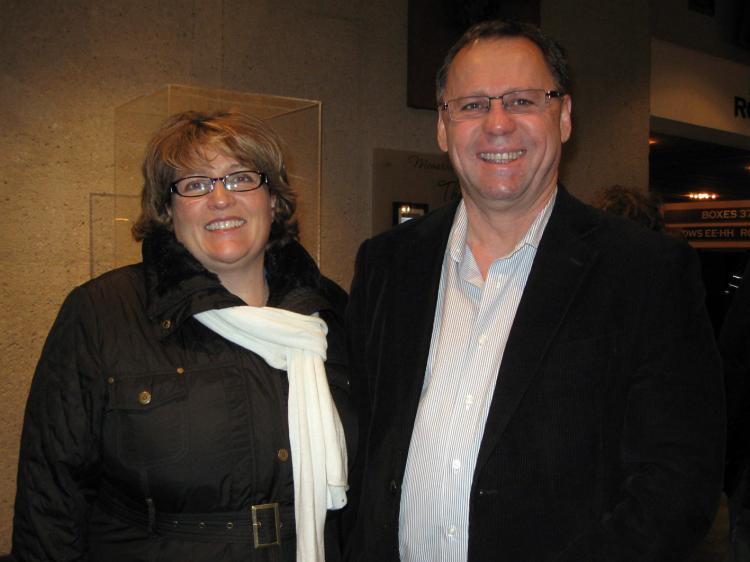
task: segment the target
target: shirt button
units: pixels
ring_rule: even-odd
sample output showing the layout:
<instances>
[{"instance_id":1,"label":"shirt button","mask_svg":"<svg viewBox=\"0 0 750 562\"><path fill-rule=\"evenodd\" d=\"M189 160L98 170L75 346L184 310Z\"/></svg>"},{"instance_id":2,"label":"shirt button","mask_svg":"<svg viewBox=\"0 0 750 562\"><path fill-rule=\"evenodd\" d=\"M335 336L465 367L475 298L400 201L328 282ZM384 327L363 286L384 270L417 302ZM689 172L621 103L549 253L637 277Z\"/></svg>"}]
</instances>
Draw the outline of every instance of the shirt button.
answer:
<instances>
[{"instance_id":1,"label":"shirt button","mask_svg":"<svg viewBox=\"0 0 750 562\"><path fill-rule=\"evenodd\" d=\"M455 526L451 525L447 530L447 536L451 539L455 539L457 532L457 530Z\"/></svg>"},{"instance_id":2,"label":"shirt button","mask_svg":"<svg viewBox=\"0 0 750 562\"><path fill-rule=\"evenodd\" d=\"M451 464L454 473L458 473L461 467L461 463L460 460L456 459L455 458L452 462L452 466Z\"/></svg>"},{"instance_id":3,"label":"shirt button","mask_svg":"<svg viewBox=\"0 0 750 562\"><path fill-rule=\"evenodd\" d=\"M138 398L139 403L142 405L147 405L151 402L152 398L152 397L151 393L147 390L143 390L143 391L139 393Z\"/></svg>"},{"instance_id":4,"label":"shirt button","mask_svg":"<svg viewBox=\"0 0 750 562\"><path fill-rule=\"evenodd\" d=\"M481 347L486 342L487 338L488 337L484 334L482 334L478 339L478 345Z\"/></svg>"},{"instance_id":5,"label":"shirt button","mask_svg":"<svg viewBox=\"0 0 750 562\"><path fill-rule=\"evenodd\" d=\"M278 450L277 455L278 459L283 462L287 461L289 457L289 453L287 449L283 448L282 448Z\"/></svg>"},{"instance_id":6,"label":"shirt button","mask_svg":"<svg viewBox=\"0 0 750 562\"><path fill-rule=\"evenodd\" d=\"M465 403L465 409L468 411L474 403L474 399L473 395L469 394L467 396L466 394L464 405Z\"/></svg>"}]
</instances>

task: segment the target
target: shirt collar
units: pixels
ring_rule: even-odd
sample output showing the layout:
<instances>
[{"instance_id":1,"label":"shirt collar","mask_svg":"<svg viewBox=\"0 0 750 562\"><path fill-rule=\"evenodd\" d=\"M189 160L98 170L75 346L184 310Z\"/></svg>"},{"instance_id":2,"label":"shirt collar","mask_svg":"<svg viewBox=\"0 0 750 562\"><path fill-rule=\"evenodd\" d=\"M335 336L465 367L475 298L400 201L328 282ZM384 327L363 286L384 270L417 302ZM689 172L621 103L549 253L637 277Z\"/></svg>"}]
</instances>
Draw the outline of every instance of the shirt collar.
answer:
<instances>
[{"instance_id":1,"label":"shirt collar","mask_svg":"<svg viewBox=\"0 0 750 562\"><path fill-rule=\"evenodd\" d=\"M460 263L465 255L468 219L463 198L459 204L458 208L455 215L448 242L448 251L451 257L456 263ZM529 245L535 249L539 246L543 233L548 222L556 199L557 191L557 187L542 210L536 217L520 241L509 255L512 255L525 245Z\"/></svg>"}]
</instances>

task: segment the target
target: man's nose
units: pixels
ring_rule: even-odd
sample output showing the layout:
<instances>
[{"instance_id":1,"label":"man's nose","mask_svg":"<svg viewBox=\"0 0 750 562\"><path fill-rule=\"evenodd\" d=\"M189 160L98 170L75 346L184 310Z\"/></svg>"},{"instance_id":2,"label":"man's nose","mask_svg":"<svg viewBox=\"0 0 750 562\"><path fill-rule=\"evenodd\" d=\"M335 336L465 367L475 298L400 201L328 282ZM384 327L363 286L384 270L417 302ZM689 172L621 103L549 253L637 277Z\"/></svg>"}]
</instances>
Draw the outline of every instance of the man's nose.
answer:
<instances>
[{"instance_id":1,"label":"man's nose","mask_svg":"<svg viewBox=\"0 0 750 562\"><path fill-rule=\"evenodd\" d=\"M506 134L514 130L516 126L515 117L506 110L501 99L490 99L490 107L483 119L483 126L486 132L493 134Z\"/></svg>"}]
</instances>

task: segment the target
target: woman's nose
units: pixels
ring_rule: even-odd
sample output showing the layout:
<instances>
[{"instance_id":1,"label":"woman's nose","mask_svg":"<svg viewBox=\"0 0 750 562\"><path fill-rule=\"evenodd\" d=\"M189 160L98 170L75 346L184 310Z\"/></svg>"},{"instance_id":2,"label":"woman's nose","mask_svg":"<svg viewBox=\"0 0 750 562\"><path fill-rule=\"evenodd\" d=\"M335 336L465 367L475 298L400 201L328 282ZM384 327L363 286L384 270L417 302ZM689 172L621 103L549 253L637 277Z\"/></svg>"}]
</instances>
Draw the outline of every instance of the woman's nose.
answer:
<instances>
[{"instance_id":1,"label":"woman's nose","mask_svg":"<svg viewBox=\"0 0 750 562\"><path fill-rule=\"evenodd\" d=\"M212 191L207 195L210 205L218 207L225 207L231 204L234 199L234 194L225 188L224 183L220 178L214 182Z\"/></svg>"}]
</instances>

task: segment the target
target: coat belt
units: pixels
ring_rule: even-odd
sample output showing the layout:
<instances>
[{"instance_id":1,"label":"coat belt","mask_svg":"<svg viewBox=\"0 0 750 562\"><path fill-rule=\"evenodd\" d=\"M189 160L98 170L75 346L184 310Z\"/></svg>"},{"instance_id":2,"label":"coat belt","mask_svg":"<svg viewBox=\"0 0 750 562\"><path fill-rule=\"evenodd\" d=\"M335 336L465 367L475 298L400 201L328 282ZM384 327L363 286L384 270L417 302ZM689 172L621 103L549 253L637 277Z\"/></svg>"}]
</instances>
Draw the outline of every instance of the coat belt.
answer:
<instances>
[{"instance_id":1,"label":"coat belt","mask_svg":"<svg viewBox=\"0 0 750 562\"><path fill-rule=\"evenodd\" d=\"M144 509L137 509L130 499L125 503L118 498L110 487L104 486L101 490L97 501L103 510L112 516L148 530L150 534L203 542L212 542L253 543L256 548L271 547L294 539L296 535L295 527L294 506L275 503L259 504L237 512L189 513L175 513L159 512L150 498L145 499Z\"/></svg>"}]
</instances>

